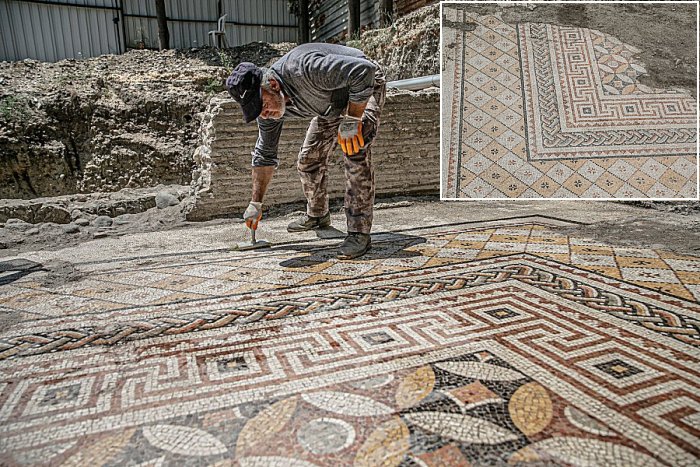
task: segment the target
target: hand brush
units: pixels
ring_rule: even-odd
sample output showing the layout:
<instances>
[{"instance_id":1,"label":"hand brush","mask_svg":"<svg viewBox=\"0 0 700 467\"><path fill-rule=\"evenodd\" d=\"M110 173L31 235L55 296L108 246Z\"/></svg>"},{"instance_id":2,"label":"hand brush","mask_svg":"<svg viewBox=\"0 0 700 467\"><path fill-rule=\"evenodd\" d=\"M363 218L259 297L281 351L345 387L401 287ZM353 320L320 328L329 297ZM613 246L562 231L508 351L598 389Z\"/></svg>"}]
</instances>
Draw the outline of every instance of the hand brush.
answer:
<instances>
[{"instance_id":1,"label":"hand brush","mask_svg":"<svg viewBox=\"0 0 700 467\"><path fill-rule=\"evenodd\" d=\"M256 229L250 227L251 235L251 241L246 241L237 243L234 247L234 250L240 251L244 251L263 248L271 247L271 242L264 240L256 240Z\"/></svg>"}]
</instances>

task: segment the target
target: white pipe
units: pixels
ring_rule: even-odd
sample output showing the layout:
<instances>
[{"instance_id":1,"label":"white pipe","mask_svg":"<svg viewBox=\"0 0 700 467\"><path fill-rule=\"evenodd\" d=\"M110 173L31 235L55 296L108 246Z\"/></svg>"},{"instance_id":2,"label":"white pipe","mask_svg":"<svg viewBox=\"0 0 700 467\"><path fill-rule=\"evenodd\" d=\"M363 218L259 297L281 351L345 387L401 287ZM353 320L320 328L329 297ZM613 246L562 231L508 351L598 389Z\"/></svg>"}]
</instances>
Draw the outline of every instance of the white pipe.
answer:
<instances>
[{"instance_id":1,"label":"white pipe","mask_svg":"<svg viewBox=\"0 0 700 467\"><path fill-rule=\"evenodd\" d=\"M394 81L387 83L387 87L390 88L415 91L424 89L433 86L440 87L440 75L431 75L420 77Z\"/></svg>"}]
</instances>

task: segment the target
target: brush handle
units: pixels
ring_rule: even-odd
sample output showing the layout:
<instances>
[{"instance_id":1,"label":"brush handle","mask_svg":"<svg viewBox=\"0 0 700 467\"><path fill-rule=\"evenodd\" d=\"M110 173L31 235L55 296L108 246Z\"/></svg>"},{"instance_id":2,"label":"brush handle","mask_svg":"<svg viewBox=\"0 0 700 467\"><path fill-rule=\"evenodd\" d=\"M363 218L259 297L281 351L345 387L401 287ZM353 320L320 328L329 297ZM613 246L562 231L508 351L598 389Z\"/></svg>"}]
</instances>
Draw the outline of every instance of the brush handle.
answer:
<instances>
[{"instance_id":1,"label":"brush handle","mask_svg":"<svg viewBox=\"0 0 700 467\"><path fill-rule=\"evenodd\" d=\"M251 228L252 238L252 244L255 245L256 241L256 229Z\"/></svg>"}]
</instances>

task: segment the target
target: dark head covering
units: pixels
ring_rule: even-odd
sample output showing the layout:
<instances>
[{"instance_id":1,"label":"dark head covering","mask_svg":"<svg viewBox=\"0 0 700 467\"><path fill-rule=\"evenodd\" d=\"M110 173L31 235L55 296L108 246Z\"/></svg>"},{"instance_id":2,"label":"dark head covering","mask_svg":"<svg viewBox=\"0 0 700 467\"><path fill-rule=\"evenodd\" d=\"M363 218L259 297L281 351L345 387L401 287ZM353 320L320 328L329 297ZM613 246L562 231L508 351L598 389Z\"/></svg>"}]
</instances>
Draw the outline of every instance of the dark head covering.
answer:
<instances>
[{"instance_id":1,"label":"dark head covering","mask_svg":"<svg viewBox=\"0 0 700 467\"><path fill-rule=\"evenodd\" d=\"M255 64L248 62L241 62L233 71L226 81L226 86L230 94L241 106L243 113L245 122L248 123L256 119L260 114L262 110L262 98L261 91L262 71Z\"/></svg>"}]
</instances>

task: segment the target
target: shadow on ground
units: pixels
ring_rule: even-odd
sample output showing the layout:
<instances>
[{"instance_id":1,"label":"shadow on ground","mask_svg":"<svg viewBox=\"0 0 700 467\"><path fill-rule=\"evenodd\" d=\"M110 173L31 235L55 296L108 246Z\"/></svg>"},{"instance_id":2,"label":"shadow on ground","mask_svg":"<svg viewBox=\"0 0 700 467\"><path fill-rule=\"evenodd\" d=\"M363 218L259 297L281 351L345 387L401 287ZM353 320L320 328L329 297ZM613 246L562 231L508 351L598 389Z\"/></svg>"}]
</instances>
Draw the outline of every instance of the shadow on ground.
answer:
<instances>
[{"instance_id":1,"label":"shadow on ground","mask_svg":"<svg viewBox=\"0 0 700 467\"><path fill-rule=\"evenodd\" d=\"M365 255L355 260L368 261L382 259L403 259L421 256L421 252L407 251L406 249L419 244L426 243L426 238L419 236L401 234L384 233L372 235L372 247ZM285 247L303 254L297 258L288 259L281 262L280 266L292 268L299 268L313 266L336 258L338 254L338 245L329 246L319 249L317 245L311 244L302 244L298 245L289 245ZM331 227L317 231L317 235L323 239L344 238L344 233Z\"/></svg>"},{"instance_id":2,"label":"shadow on ground","mask_svg":"<svg viewBox=\"0 0 700 467\"><path fill-rule=\"evenodd\" d=\"M21 259L16 259L0 262L0 286L9 284L18 280L34 272L44 270L42 264L32 261L19 258Z\"/></svg>"}]
</instances>

